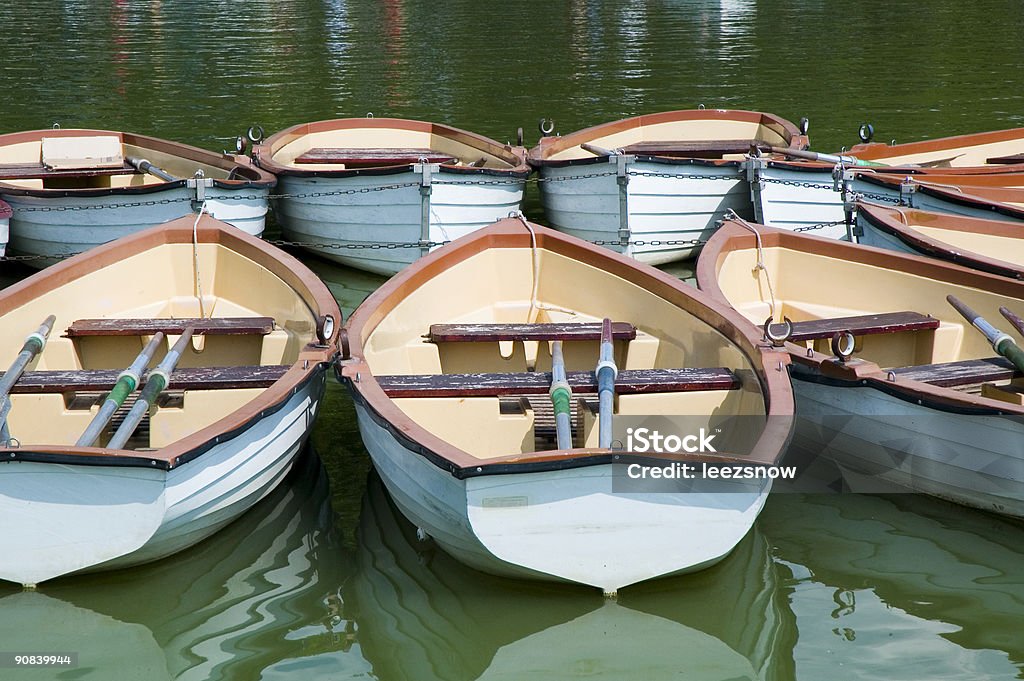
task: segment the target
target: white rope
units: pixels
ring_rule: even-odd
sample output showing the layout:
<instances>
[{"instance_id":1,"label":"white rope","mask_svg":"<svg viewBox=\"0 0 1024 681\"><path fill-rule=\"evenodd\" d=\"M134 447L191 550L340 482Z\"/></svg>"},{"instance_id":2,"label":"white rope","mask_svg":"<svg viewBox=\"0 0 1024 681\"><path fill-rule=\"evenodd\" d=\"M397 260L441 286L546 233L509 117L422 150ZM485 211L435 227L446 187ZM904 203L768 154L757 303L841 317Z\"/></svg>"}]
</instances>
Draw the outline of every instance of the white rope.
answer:
<instances>
[{"instance_id":1,"label":"white rope","mask_svg":"<svg viewBox=\"0 0 1024 681\"><path fill-rule=\"evenodd\" d=\"M522 222L531 235L532 271L532 287L530 301L526 322L533 323L536 319L536 314L541 310L562 312L572 316L576 315L576 311L544 305L537 300L539 286L540 266L540 253L537 247L536 234L532 226L521 211L517 211L516 217Z\"/></svg>"},{"instance_id":2,"label":"white rope","mask_svg":"<svg viewBox=\"0 0 1024 681\"><path fill-rule=\"evenodd\" d=\"M742 225L754 233L756 240L758 259L752 271L756 273L763 270L770 295L770 307L772 320L776 320L776 302L769 272L764 262L764 258L763 247L760 234L755 227L730 209L730 217L735 221Z\"/></svg>"},{"instance_id":3,"label":"white rope","mask_svg":"<svg viewBox=\"0 0 1024 681\"><path fill-rule=\"evenodd\" d=\"M193 227L193 248L194 270L195 283L198 299L201 318L206 318L206 316L201 285L201 279L199 265L198 239L197 232L198 225L203 214L206 210L207 204L205 200L201 206Z\"/></svg>"}]
</instances>

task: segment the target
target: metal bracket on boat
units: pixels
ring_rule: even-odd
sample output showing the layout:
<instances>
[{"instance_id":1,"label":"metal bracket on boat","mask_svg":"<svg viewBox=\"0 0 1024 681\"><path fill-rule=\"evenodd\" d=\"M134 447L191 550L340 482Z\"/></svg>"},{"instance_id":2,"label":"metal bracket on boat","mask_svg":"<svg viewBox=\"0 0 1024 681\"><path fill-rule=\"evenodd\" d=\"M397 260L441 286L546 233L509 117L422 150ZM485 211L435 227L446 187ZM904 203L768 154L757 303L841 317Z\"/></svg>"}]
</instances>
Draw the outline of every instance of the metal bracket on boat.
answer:
<instances>
[{"instance_id":1,"label":"metal bracket on boat","mask_svg":"<svg viewBox=\"0 0 1024 681\"><path fill-rule=\"evenodd\" d=\"M839 362L844 363L852 356L855 348L856 339L850 330L837 331L832 337L831 342L831 349Z\"/></svg>"},{"instance_id":2,"label":"metal bracket on boat","mask_svg":"<svg viewBox=\"0 0 1024 681\"><path fill-rule=\"evenodd\" d=\"M439 165L427 163L425 159L421 158L418 163L413 165L413 172L420 175L421 217L421 229L419 246L421 250L421 255L426 255L429 250L430 236L430 198L432 191L432 174L439 170Z\"/></svg>"},{"instance_id":3,"label":"metal bracket on boat","mask_svg":"<svg viewBox=\"0 0 1024 681\"><path fill-rule=\"evenodd\" d=\"M538 128L542 135L547 136L551 135L555 129L555 123L553 119L541 118L538 123Z\"/></svg>"},{"instance_id":4,"label":"metal bracket on boat","mask_svg":"<svg viewBox=\"0 0 1024 681\"><path fill-rule=\"evenodd\" d=\"M792 336L793 330L793 324L789 317L784 317L782 326L784 330L781 334L777 334L772 331L773 321L773 317L768 317L763 325L764 339L768 341L775 347L782 347L788 339Z\"/></svg>"},{"instance_id":5,"label":"metal bracket on boat","mask_svg":"<svg viewBox=\"0 0 1024 681\"><path fill-rule=\"evenodd\" d=\"M915 197L918 190L918 185L908 176L900 185L900 205L904 205L912 208L915 207Z\"/></svg>"},{"instance_id":6,"label":"metal bracket on boat","mask_svg":"<svg viewBox=\"0 0 1024 681\"><path fill-rule=\"evenodd\" d=\"M201 206L206 199L206 189L214 186L213 178L206 178L202 170L197 170L195 176L186 180L186 186L194 191L194 202Z\"/></svg>"},{"instance_id":7,"label":"metal bracket on boat","mask_svg":"<svg viewBox=\"0 0 1024 681\"><path fill-rule=\"evenodd\" d=\"M635 157L622 154L616 154L614 157L616 166L616 179L619 189L619 229L618 233L620 244L624 250L627 248L631 234L629 224L628 191L629 176L628 171L628 165Z\"/></svg>"}]
</instances>

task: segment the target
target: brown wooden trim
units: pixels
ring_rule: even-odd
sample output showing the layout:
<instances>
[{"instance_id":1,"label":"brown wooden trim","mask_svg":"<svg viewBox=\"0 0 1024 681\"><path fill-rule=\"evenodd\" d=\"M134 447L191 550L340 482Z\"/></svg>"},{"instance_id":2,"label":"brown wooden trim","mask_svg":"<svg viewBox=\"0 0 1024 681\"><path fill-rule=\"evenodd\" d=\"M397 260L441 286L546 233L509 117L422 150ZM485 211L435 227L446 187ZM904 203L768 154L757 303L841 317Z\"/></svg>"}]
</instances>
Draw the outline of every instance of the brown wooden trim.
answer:
<instances>
[{"instance_id":1,"label":"brown wooden trim","mask_svg":"<svg viewBox=\"0 0 1024 681\"><path fill-rule=\"evenodd\" d=\"M877 229L895 237L920 253L975 269L1006 277L1024 279L1024 264L1018 264L977 253L963 250L939 239L910 228L902 219L932 228L957 232L992 235L1008 239L1024 239L1024 225L1012 222L938 213L906 208L894 208L858 201L858 214Z\"/></svg>"},{"instance_id":2,"label":"brown wooden trim","mask_svg":"<svg viewBox=\"0 0 1024 681\"><path fill-rule=\"evenodd\" d=\"M1001 357L983 359L904 367L893 369L894 374L900 379L923 382L942 387L952 387L1007 380L1024 376L1009 360Z\"/></svg>"},{"instance_id":3,"label":"brown wooden trim","mask_svg":"<svg viewBox=\"0 0 1024 681\"><path fill-rule=\"evenodd\" d=\"M235 389L240 388L267 388L285 375L291 365L262 365L256 366L206 367L177 368L172 372L166 391ZM100 392L112 389L121 374L121 370L54 370L25 372L11 389L11 394L26 394L83 392ZM138 388L143 387L149 378L148 373L141 378Z\"/></svg>"},{"instance_id":4,"label":"brown wooden trim","mask_svg":"<svg viewBox=\"0 0 1024 681\"><path fill-rule=\"evenodd\" d=\"M301 164L343 164L347 167L372 167L396 165L409 165L424 161L428 163L447 163L455 160L452 156L429 149L423 148L321 148L314 148L295 158L294 163Z\"/></svg>"},{"instance_id":5,"label":"brown wooden trim","mask_svg":"<svg viewBox=\"0 0 1024 681\"><path fill-rule=\"evenodd\" d=\"M800 342L830 338L838 332L849 331L856 336L893 333L907 331L933 330L939 327L939 320L916 312L905 311L899 312L830 318L797 322L792 323L792 332L789 338L790 342ZM781 335L784 329L784 325L773 325L772 329L773 333Z\"/></svg>"}]
</instances>

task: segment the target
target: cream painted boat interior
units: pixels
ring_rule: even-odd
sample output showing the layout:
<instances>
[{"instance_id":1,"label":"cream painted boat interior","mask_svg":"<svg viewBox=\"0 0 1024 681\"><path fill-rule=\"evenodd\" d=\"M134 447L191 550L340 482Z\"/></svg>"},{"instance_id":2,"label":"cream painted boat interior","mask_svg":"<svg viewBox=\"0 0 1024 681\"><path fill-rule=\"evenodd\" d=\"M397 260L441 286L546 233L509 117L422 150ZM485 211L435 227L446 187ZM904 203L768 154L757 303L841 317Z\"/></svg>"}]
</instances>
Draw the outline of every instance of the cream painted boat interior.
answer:
<instances>
[{"instance_id":1,"label":"cream painted boat interior","mask_svg":"<svg viewBox=\"0 0 1024 681\"><path fill-rule=\"evenodd\" d=\"M956 168L988 165L987 159L1024 153L1024 134L1015 139L962 146L947 147L925 152L909 152L905 149L900 149L901 145L890 147L884 145L853 152L859 159L875 161L894 166L899 165L927 164L931 167L945 167Z\"/></svg>"},{"instance_id":2,"label":"cream painted boat interior","mask_svg":"<svg viewBox=\"0 0 1024 681\"><path fill-rule=\"evenodd\" d=\"M858 336L853 357L877 363L882 369L952 362L992 357L996 354L983 335L969 325L946 300L946 295L953 294L997 326L1007 326L997 309L1002 305L1024 314L1024 301L955 284L870 265L777 247L765 247L763 251L765 270L754 269L758 259L756 248L738 249L725 253L717 264L718 283L727 299L742 315L760 325L772 314L773 292L776 321L787 315L793 322L881 313L911 311L932 316L941 322L938 329ZM805 342L816 351L831 355L830 339Z\"/></svg>"},{"instance_id":3,"label":"cream painted boat interior","mask_svg":"<svg viewBox=\"0 0 1024 681\"><path fill-rule=\"evenodd\" d=\"M789 141L782 131L755 121L727 120L682 120L634 127L613 133L579 140L609 149L615 149L643 142L673 141L678 142L693 142L723 140L750 140L778 146L788 146ZM553 161L593 158L594 154L577 145L552 154L546 158ZM737 158L744 158L741 153Z\"/></svg>"},{"instance_id":4,"label":"cream painted boat interior","mask_svg":"<svg viewBox=\"0 0 1024 681\"><path fill-rule=\"evenodd\" d=\"M519 158L503 146L465 137L465 141L434 132L394 128L367 127L363 128L347 128L310 133L289 141L272 151L273 162L302 170L343 170L346 166L342 163L319 164L315 163L294 163L295 159L313 149L323 148L358 149L427 149L456 158L456 165L467 165L486 159L482 167L497 169L511 169L520 164Z\"/></svg>"},{"instance_id":5,"label":"cream painted boat interior","mask_svg":"<svg viewBox=\"0 0 1024 681\"><path fill-rule=\"evenodd\" d=\"M763 395L746 356L714 329L666 300L626 280L551 251L539 249L536 305L530 305L535 272L530 248L503 248L484 251L443 271L400 301L363 340L364 356L374 376L551 371L550 342L427 342L424 337L433 323L599 322L605 317L634 324L638 335L633 341L615 341L615 361L618 369L728 367L744 378L742 389L616 396L616 415L705 415L713 417L765 414ZM530 398L528 406L514 398L482 397L412 397L393 400L410 418L432 433L480 459L537 451L541 411L550 419L550 400L546 394ZM599 341L565 341L563 351L567 371L594 371L599 356ZM577 446L596 446L596 422L582 408L575 434Z\"/></svg>"},{"instance_id":6,"label":"cream painted boat interior","mask_svg":"<svg viewBox=\"0 0 1024 681\"><path fill-rule=\"evenodd\" d=\"M123 142L120 137L112 135L84 135L79 138L64 136L53 138L42 137L36 140L0 146L0 184L28 189L102 189L158 185L167 183L153 174L127 171L110 174L89 175L88 171L123 166L124 159L130 157L143 158L174 176L183 179L191 178L200 170L206 178L228 179L232 170L178 156L173 154ZM58 164L64 172L43 178L25 178L9 173L5 177L3 165L28 166L44 163L49 166ZM74 150L75 158L47 158L43 146L50 139L78 143L62 145L61 149ZM106 151L114 139L120 155L116 164L92 160L110 158ZM72 171L81 169L80 175Z\"/></svg>"},{"instance_id":7,"label":"cream painted boat interior","mask_svg":"<svg viewBox=\"0 0 1024 681\"><path fill-rule=\"evenodd\" d=\"M202 309L198 297L191 244L171 244L136 254L42 294L1 317L0 364L5 371L20 351L26 335L33 333L48 315L56 314L56 322L43 352L28 366L28 371L108 369L123 370L129 366L152 336L113 336L63 337L65 330L74 320L99 318L274 317L275 329L267 335L230 335L195 337L177 367L223 367L294 364L301 349L316 336L314 314L292 288L260 264L218 244L198 245ZM173 379L160 400L166 404L155 408L128 446L140 449L163 447L223 418L261 394L264 389L176 390ZM11 435L23 445L73 445L92 419L106 393L69 393L13 394L9 422ZM149 365L155 367L179 337L170 335ZM98 444L104 444L113 432L110 427Z\"/></svg>"}]
</instances>

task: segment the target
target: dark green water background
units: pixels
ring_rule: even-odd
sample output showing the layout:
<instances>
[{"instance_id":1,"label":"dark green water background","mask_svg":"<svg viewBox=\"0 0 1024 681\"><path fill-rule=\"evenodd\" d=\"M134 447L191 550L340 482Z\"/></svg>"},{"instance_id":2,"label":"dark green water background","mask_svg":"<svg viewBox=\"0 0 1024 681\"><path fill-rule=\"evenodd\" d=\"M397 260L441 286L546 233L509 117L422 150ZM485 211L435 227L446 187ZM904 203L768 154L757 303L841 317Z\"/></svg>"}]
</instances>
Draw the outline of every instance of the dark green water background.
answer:
<instances>
[{"instance_id":1,"label":"dark green water background","mask_svg":"<svg viewBox=\"0 0 1024 681\"><path fill-rule=\"evenodd\" d=\"M236 524L189 552L141 569L61 580L28 594L0 586L0 647L78 652L80 664L60 679L464 679L579 678L680 679L1024 679L1024 526L918 496L773 494L752 535L723 564L700 574L627 588L615 604L586 589L502 580L472 572L423 543L393 511L370 472L347 396L334 384L313 436L314 450L288 484ZM528 146L537 139L536 120L550 116L562 132L641 113L704 106L769 111L793 120L808 116L813 148L828 152L855 143L858 125L870 120L880 140L897 142L1024 125L1024 5L1011 0L841 3L816 1L549 2L256 0L245 3L209 0L40 2L0 4L0 132L62 125L134 131L221 150L253 122L270 132L302 121L373 114L441 121L505 141L523 126ZM303 256L349 312L381 279ZM0 263L0 285L25 277L27 271ZM526 211L544 221L532 185Z\"/></svg>"}]
</instances>

